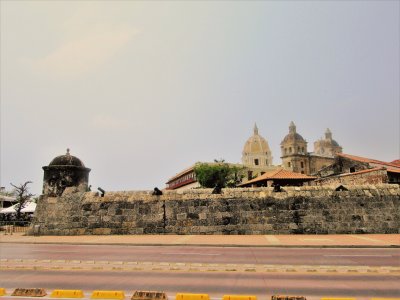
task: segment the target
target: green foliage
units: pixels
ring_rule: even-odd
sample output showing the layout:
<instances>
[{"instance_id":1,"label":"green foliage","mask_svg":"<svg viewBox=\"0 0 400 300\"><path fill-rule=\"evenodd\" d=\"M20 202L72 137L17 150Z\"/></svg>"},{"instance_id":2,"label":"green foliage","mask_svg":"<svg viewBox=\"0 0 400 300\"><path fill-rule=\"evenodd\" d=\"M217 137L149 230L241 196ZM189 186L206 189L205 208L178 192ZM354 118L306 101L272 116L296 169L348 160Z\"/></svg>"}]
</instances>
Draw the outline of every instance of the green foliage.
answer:
<instances>
[{"instance_id":1,"label":"green foliage","mask_svg":"<svg viewBox=\"0 0 400 300\"><path fill-rule=\"evenodd\" d=\"M242 177L240 173L241 169L235 166L230 165L222 160L215 160L215 163L200 163L196 164L194 170L197 180L202 187L206 188L210 188L221 187L219 188L228 187L235 187L240 181Z\"/></svg>"}]
</instances>

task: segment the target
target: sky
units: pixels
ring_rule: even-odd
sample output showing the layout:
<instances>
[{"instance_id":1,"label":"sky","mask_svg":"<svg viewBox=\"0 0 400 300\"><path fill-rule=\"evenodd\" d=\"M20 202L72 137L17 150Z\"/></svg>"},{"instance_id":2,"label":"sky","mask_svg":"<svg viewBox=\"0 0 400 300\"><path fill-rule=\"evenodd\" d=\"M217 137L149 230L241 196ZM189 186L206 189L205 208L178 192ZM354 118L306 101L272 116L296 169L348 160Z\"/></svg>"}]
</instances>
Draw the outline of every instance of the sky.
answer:
<instances>
[{"instance_id":1,"label":"sky","mask_svg":"<svg viewBox=\"0 0 400 300\"><path fill-rule=\"evenodd\" d=\"M298 131L308 142L308 151L313 151L313 144L329 128L345 153L387 161L400 158L399 84L400 62L400 1L82 1L19 1L1 0L0 72L1 160L0 184L10 190L10 183L17 184L32 180L31 193L41 194L44 167L55 157L65 154L67 147L91 169L89 182L94 188L101 187L106 190L151 190L156 186L162 189L169 178L198 161L211 161L221 158L233 163L240 162L244 143L252 135L255 122L271 148L274 164L280 164L280 143L287 133L290 122L294 121Z\"/></svg>"}]
</instances>

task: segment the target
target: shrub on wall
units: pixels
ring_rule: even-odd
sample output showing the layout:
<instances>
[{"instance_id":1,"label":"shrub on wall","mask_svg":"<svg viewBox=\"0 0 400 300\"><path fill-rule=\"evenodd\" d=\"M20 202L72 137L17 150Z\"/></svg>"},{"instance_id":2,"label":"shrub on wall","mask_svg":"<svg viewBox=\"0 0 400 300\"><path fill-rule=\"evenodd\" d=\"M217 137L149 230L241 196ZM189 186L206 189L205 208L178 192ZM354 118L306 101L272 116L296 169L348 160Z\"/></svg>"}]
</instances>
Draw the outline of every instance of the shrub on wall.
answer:
<instances>
[{"instance_id":1,"label":"shrub on wall","mask_svg":"<svg viewBox=\"0 0 400 300\"><path fill-rule=\"evenodd\" d=\"M221 187L219 188L228 187L234 187L240 182L241 178L240 170L242 170L236 166L233 166L227 163L223 160L215 160L215 163L200 163L196 164L194 170L197 180L202 187L206 188L210 188Z\"/></svg>"}]
</instances>

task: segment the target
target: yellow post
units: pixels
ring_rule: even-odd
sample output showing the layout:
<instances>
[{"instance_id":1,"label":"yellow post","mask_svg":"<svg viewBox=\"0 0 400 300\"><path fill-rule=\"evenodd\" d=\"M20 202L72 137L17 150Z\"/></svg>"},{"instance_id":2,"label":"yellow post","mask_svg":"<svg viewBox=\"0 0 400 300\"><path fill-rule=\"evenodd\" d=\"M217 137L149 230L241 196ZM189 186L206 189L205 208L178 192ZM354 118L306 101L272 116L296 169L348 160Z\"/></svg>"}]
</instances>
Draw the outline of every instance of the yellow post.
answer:
<instances>
[{"instance_id":1,"label":"yellow post","mask_svg":"<svg viewBox=\"0 0 400 300\"><path fill-rule=\"evenodd\" d=\"M53 298L84 298L84 294L82 290L55 290L51 293L50 297Z\"/></svg>"}]
</instances>

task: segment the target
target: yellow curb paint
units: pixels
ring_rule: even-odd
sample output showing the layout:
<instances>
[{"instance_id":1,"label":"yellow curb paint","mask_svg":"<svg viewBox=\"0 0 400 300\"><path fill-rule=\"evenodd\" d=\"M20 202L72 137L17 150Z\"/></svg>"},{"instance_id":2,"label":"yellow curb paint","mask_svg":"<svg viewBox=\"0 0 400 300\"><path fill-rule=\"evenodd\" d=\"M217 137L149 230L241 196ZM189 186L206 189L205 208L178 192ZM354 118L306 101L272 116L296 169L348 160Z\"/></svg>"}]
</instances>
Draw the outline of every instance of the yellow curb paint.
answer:
<instances>
[{"instance_id":1,"label":"yellow curb paint","mask_svg":"<svg viewBox=\"0 0 400 300\"><path fill-rule=\"evenodd\" d=\"M177 293L176 296L176 300L210 300L210 298L208 294L199 294L181 293Z\"/></svg>"},{"instance_id":2,"label":"yellow curb paint","mask_svg":"<svg viewBox=\"0 0 400 300\"><path fill-rule=\"evenodd\" d=\"M224 295L222 299L223 300L257 300L257 297L253 295Z\"/></svg>"},{"instance_id":3,"label":"yellow curb paint","mask_svg":"<svg viewBox=\"0 0 400 300\"><path fill-rule=\"evenodd\" d=\"M6 295L6 291L5 288L0 288L0 296L2 296Z\"/></svg>"},{"instance_id":4,"label":"yellow curb paint","mask_svg":"<svg viewBox=\"0 0 400 300\"><path fill-rule=\"evenodd\" d=\"M98 291L93 291L93 292L90 298L93 299L121 299L121 300L125 299L125 295L123 291L102 291L96 290Z\"/></svg>"},{"instance_id":5,"label":"yellow curb paint","mask_svg":"<svg viewBox=\"0 0 400 300\"><path fill-rule=\"evenodd\" d=\"M84 298L84 295L82 290L55 290L51 293L50 297L53 298Z\"/></svg>"}]
</instances>

